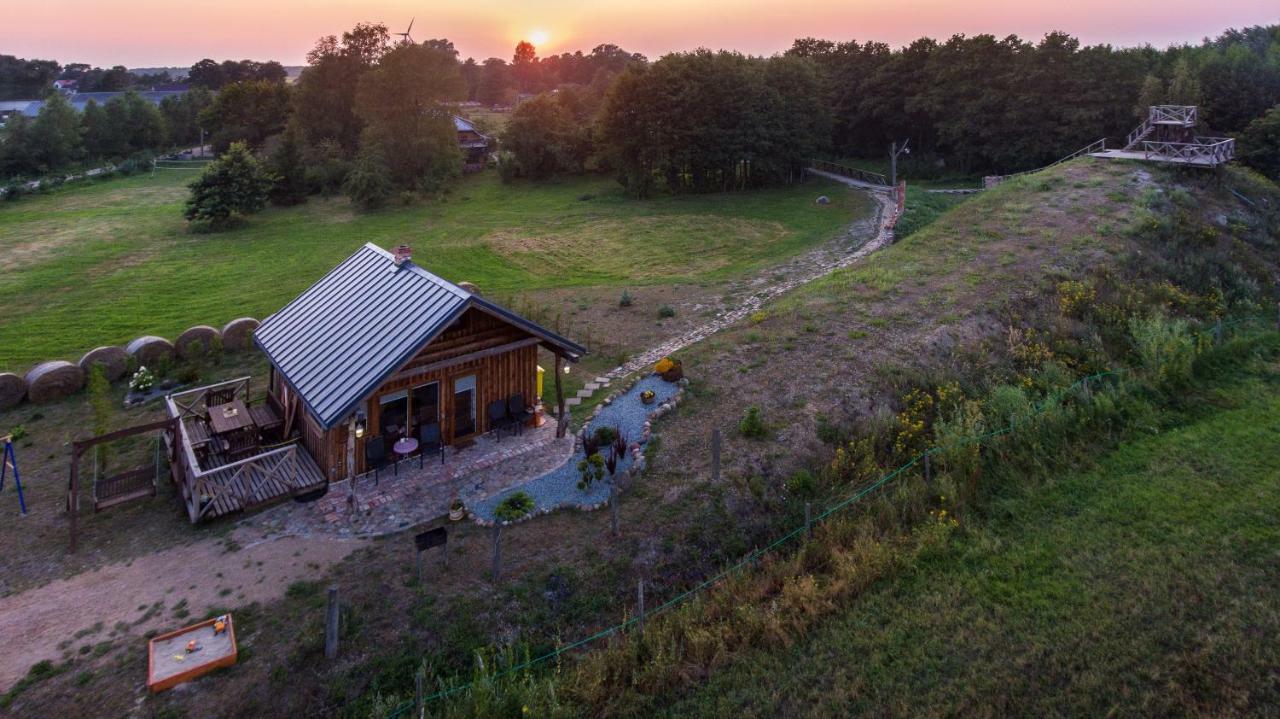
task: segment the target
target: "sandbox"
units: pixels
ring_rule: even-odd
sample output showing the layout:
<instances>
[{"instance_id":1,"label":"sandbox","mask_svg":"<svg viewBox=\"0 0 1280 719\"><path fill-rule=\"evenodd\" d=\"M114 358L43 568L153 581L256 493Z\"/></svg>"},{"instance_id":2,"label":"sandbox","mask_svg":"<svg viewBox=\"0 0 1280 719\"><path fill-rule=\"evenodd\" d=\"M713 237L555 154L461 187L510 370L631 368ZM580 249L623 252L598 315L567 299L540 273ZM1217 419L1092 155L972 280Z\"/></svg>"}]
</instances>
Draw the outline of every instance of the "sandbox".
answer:
<instances>
[{"instance_id":1,"label":"sandbox","mask_svg":"<svg viewBox=\"0 0 1280 719\"><path fill-rule=\"evenodd\" d=\"M149 641L148 689L154 694L218 669L234 665L238 658L233 623L229 614L218 618L211 619L168 633L156 636ZM225 620L226 629L222 633L215 632L215 622ZM198 650L188 651L189 642L195 642Z\"/></svg>"}]
</instances>

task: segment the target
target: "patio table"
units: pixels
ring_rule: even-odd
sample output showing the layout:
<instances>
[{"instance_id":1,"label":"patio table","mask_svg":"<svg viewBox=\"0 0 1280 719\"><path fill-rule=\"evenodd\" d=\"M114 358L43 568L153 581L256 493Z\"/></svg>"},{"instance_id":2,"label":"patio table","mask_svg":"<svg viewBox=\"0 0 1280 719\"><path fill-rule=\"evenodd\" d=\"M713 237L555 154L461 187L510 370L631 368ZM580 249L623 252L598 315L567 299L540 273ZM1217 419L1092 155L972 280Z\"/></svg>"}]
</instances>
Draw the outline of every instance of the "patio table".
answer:
<instances>
[{"instance_id":1,"label":"patio table","mask_svg":"<svg viewBox=\"0 0 1280 719\"><path fill-rule=\"evenodd\" d=\"M224 404L217 405L208 408L209 418L209 424L214 434L220 435L246 428L254 424L249 412L242 400L237 399Z\"/></svg>"},{"instance_id":2,"label":"patio table","mask_svg":"<svg viewBox=\"0 0 1280 719\"><path fill-rule=\"evenodd\" d=\"M401 458L407 457L418 449L419 443L417 439L408 437L398 440L393 446L393 452Z\"/></svg>"}]
</instances>

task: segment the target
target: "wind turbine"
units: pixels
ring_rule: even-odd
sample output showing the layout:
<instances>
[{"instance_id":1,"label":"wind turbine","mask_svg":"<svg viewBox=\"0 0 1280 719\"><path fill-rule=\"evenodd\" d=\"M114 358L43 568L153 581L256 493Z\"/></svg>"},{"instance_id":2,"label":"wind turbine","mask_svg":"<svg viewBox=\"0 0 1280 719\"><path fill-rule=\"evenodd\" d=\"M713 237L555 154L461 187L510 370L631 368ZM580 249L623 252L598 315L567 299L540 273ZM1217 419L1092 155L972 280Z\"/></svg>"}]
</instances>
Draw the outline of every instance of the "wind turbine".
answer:
<instances>
[{"instance_id":1,"label":"wind turbine","mask_svg":"<svg viewBox=\"0 0 1280 719\"><path fill-rule=\"evenodd\" d=\"M401 33L396 33L394 34L402 38L402 44L414 44L410 34L415 18L411 18L411 22L405 32Z\"/></svg>"}]
</instances>

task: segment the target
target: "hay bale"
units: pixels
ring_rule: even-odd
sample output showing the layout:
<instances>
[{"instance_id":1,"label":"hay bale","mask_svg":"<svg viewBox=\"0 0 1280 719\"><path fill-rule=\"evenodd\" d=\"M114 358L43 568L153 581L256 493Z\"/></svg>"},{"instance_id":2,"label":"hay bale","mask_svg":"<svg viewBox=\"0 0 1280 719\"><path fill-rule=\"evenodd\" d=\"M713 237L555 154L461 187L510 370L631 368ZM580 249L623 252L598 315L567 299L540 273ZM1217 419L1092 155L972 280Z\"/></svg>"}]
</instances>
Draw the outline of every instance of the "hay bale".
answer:
<instances>
[{"instance_id":1,"label":"hay bale","mask_svg":"<svg viewBox=\"0 0 1280 719\"><path fill-rule=\"evenodd\" d=\"M13 373L0 373L0 411L17 405L26 394L27 386L23 378Z\"/></svg>"},{"instance_id":2,"label":"hay bale","mask_svg":"<svg viewBox=\"0 0 1280 719\"><path fill-rule=\"evenodd\" d=\"M166 339L154 336L145 336L134 339L125 348L126 353L133 358L138 366L153 365L162 361L171 361L174 356L174 346Z\"/></svg>"},{"instance_id":3,"label":"hay bale","mask_svg":"<svg viewBox=\"0 0 1280 719\"><path fill-rule=\"evenodd\" d=\"M84 355L80 360L78 364L87 379L93 366L97 365L102 367L105 377L110 383L122 378L127 371L128 363L128 356L122 347L116 346L103 346L92 350Z\"/></svg>"},{"instance_id":4,"label":"hay bale","mask_svg":"<svg viewBox=\"0 0 1280 719\"><path fill-rule=\"evenodd\" d=\"M197 355L206 356L213 350L215 343L221 343L221 333L216 329L209 326L202 325L192 327L182 333L173 343L178 356L184 359L190 359Z\"/></svg>"},{"instance_id":5,"label":"hay bale","mask_svg":"<svg viewBox=\"0 0 1280 719\"><path fill-rule=\"evenodd\" d=\"M42 362L26 374L27 392L29 400L35 403L41 403L63 398L79 390L84 385L85 375L78 365L61 360Z\"/></svg>"},{"instance_id":6,"label":"hay bale","mask_svg":"<svg viewBox=\"0 0 1280 719\"><path fill-rule=\"evenodd\" d=\"M246 349L252 346L252 334L260 324L258 320L248 317L243 317L227 322L222 331L223 348L228 351L237 351Z\"/></svg>"},{"instance_id":7,"label":"hay bale","mask_svg":"<svg viewBox=\"0 0 1280 719\"><path fill-rule=\"evenodd\" d=\"M471 294L481 296L482 294L478 286L468 281L459 281L457 286Z\"/></svg>"}]
</instances>

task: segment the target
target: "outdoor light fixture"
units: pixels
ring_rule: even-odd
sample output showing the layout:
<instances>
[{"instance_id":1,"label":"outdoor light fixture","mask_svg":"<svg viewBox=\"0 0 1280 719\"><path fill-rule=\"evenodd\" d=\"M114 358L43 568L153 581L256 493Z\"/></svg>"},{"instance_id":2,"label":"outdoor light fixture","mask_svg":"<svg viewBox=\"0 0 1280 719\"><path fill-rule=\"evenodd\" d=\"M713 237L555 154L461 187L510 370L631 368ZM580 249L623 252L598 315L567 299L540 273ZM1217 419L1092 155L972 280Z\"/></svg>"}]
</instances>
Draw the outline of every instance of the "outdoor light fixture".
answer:
<instances>
[{"instance_id":1,"label":"outdoor light fixture","mask_svg":"<svg viewBox=\"0 0 1280 719\"><path fill-rule=\"evenodd\" d=\"M570 365L566 364L563 368L563 370L564 374L568 375L570 372Z\"/></svg>"},{"instance_id":2,"label":"outdoor light fixture","mask_svg":"<svg viewBox=\"0 0 1280 719\"><path fill-rule=\"evenodd\" d=\"M362 412L356 415L355 426L355 438L362 438L365 432L366 426L366 419Z\"/></svg>"}]
</instances>

